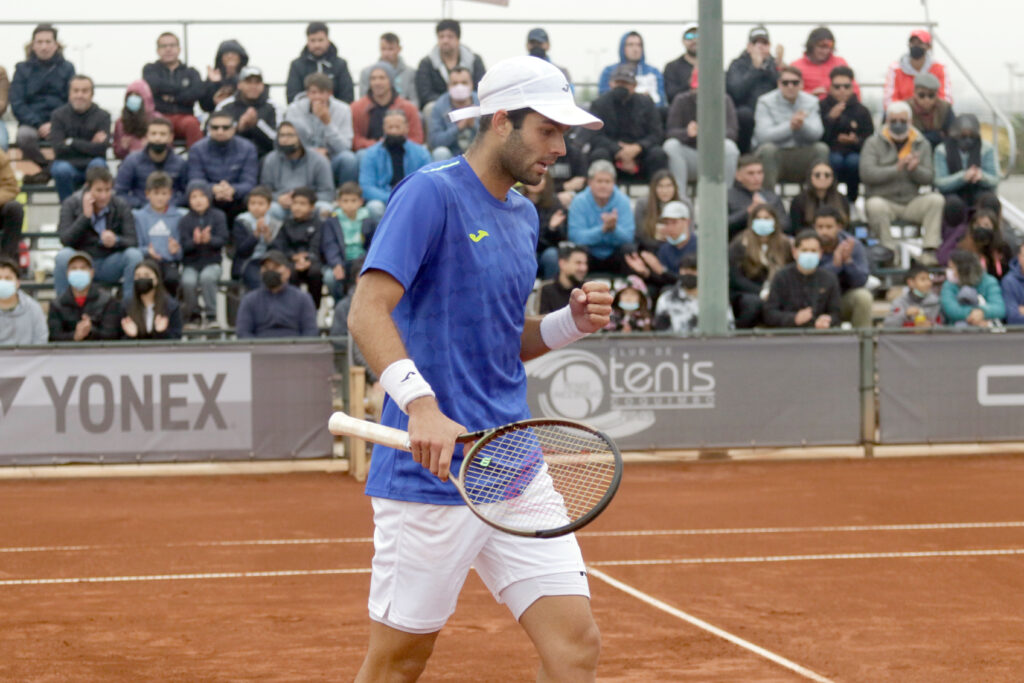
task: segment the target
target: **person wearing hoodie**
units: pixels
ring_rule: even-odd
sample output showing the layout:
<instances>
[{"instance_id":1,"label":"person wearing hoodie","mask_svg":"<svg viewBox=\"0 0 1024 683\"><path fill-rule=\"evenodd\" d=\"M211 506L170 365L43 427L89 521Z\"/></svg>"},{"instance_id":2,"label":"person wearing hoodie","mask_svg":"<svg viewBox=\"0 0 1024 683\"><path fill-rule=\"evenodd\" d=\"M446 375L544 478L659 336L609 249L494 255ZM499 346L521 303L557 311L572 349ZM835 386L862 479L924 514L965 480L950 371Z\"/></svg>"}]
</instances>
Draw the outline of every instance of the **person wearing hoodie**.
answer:
<instances>
[{"instance_id":1,"label":"person wearing hoodie","mask_svg":"<svg viewBox=\"0 0 1024 683\"><path fill-rule=\"evenodd\" d=\"M157 39L158 61L143 66L142 75L153 93L156 111L172 122L175 138L183 138L190 149L203 136L199 121L194 115L194 103L204 94L204 86L199 72L180 61L180 41L174 33L164 32Z\"/></svg>"},{"instance_id":2,"label":"person wearing hoodie","mask_svg":"<svg viewBox=\"0 0 1024 683\"><path fill-rule=\"evenodd\" d=\"M1024 244L1022 244L1015 257L1011 260L1009 268L1001 282L1001 288L1003 294L1007 325L1024 325Z\"/></svg>"},{"instance_id":3,"label":"person wearing hoodie","mask_svg":"<svg viewBox=\"0 0 1024 683\"><path fill-rule=\"evenodd\" d=\"M972 114L962 114L956 118L948 137L935 148L934 156L935 174L934 187L945 196L948 205L953 198L958 198L968 207L974 207L981 197L996 191L1000 176L998 156L992 144L981 139L979 118Z\"/></svg>"},{"instance_id":4,"label":"person wearing hoodie","mask_svg":"<svg viewBox=\"0 0 1024 683\"><path fill-rule=\"evenodd\" d=\"M24 221L24 207L17 199L20 190L13 166L6 152L0 150L0 256L5 256L17 260Z\"/></svg>"},{"instance_id":5,"label":"person wearing hoodie","mask_svg":"<svg viewBox=\"0 0 1024 683\"><path fill-rule=\"evenodd\" d=\"M323 275L321 262L323 223L314 209L316 196L311 188L296 188L293 192L291 216L285 220L270 246L271 251L276 250L281 252L292 261L290 282L294 285L306 284L315 310L319 310L323 287Z\"/></svg>"},{"instance_id":6,"label":"person wearing hoodie","mask_svg":"<svg viewBox=\"0 0 1024 683\"><path fill-rule=\"evenodd\" d=\"M402 48L399 37L391 32L385 32L380 37L380 55L378 61L366 67L360 72L358 94L364 96L370 93L370 71L380 62L384 62L390 65L394 71L395 76L393 80L394 88L398 95L409 101L418 109L420 105L419 99L415 84L416 70L405 63L400 54Z\"/></svg>"},{"instance_id":7,"label":"person wearing hoodie","mask_svg":"<svg viewBox=\"0 0 1024 683\"><path fill-rule=\"evenodd\" d=\"M93 101L93 82L88 76L74 75L69 84L69 103L55 110L51 116L51 126L49 137L55 156L50 170L61 202L69 196L84 182L86 170L97 166L106 167L105 155L110 142L111 117L109 113L99 108Z\"/></svg>"},{"instance_id":8,"label":"person wearing hoodie","mask_svg":"<svg viewBox=\"0 0 1024 683\"><path fill-rule=\"evenodd\" d=\"M473 89L471 72L466 68L458 66L450 70L448 91L436 100L430 114L428 129L428 146L435 161L440 161L460 155L469 149L479 130L479 117L472 117L451 122L448 115L451 111L470 106L479 106L479 100Z\"/></svg>"},{"instance_id":9,"label":"person wearing hoodie","mask_svg":"<svg viewBox=\"0 0 1024 683\"><path fill-rule=\"evenodd\" d=\"M114 124L113 143L113 150L116 158L123 160L131 153L143 149L147 143L146 139L148 124L155 116L155 107L152 93L148 84L143 79L138 79L129 84L126 90L122 112Z\"/></svg>"},{"instance_id":10,"label":"person wearing hoodie","mask_svg":"<svg viewBox=\"0 0 1024 683\"><path fill-rule=\"evenodd\" d=\"M269 100L269 91L264 83L261 69L247 65L240 70L236 92L218 104L217 111L227 112L238 122L237 134L253 143L257 149L258 158L261 160L274 149L277 127L284 119L285 110L276 103Z\"/></svg>"},{"instance_id":11,"label":"person wearing hoodie","mask_svg":"<svg viewBox=\"0 0 1024 683\"><path fill-rule=\"evenodd\" d=\"M25 48L26 60L17 64L10 88L10 104L14 115L18 122L17 143L23 159L35 163L41 171L24 177L25 184L44 184L50 181L49 167L50 162L42 153L39 143L40 139L48 139L51 129L51 114L67 102L70 81L75 72L75 66L64 58L62 48L57 39L57 29L50 24L39 24L33 30L31 43Z\"/></svg>"},{"instance_id":12,"label":"person wearing hoodie","mask_svg":"<svg viewBox=\"0 0 1024 683\"><path fill-rule=\"evenodd\" d=\"M223 112L214 112L208 122L209 136L194 145L189 152L188 164L190 181L201 180L211 184L214 205L226 214L230 223L245 210L245 197L256 184L259 172L259 165L255 144L235 134L237 124L230 114Z\"/></svg>"},{"instance_id":13,"label":"person wearing hoodie","mask_svg":"<svg viewBox=\"0 0 1024 683\"><path fill-rule=\"evenodd\" d=\"M428 106L444 94L448 88L450 70L457 66L462 66L470 70L473 80L473 89L476 89L485 72L485 68L482 59L467 46L461 44L461 27L458 21L451 19L445 19L437 23L435 30L437 43L418 65L415 82L420 107L424 112L425 116L429 117L430 113Z\"/></svg>"},{"instance_id":14,"label":"person wearing hoodie","mask_svg":"<svg viewBox=\"0 0 1024 683\"><path fill-rule=\"evenodd\" d=\"M621 37L619 48L619 62L605 67L600 76L598 86L598 92L599 96L608 92L615 87L612 78L618 68L624 66L631 67L636 79L636 93L648 95L657 107L667 108L669 103L666 97L662 73L656 67L646 64L643 39L635 30L626 33Z\"/></svg>"},{"instance_id":15,"label":"person wearing hoodie","mask_svg":"<svg viewBox=\"0 0 1024 683\"><path fill-rule=\"evenodd\" d=\"M319 154L309 154L303 146L293 124L287 121L281 123L278 129L276 149L264 158L260 179L261 184L271 189L274 202L270 212L272 218L283 222L291 208L293 192L296 188L307 187L313 189L316 195L316 209L318 213L329 213L333 210L334 184L330 166L326 158Z\"/></svg>"},{"instance_id":16,"label":"person wearing hoodie","mask_svg":"<svg viewBox=\"0 0 1024 683\"><path fill-rule=\"evenodd\" d=\"M40 306L31 296L20 290L18 261L0 254L0 346L46 344L48 333L46 318Z\"/></svg>"},{"instance_id":17,"label":"person wearing hoodie","mask_svg":"<svg viewBox=\"0 0 1024 683\"><path fill-rule=\"evenodd\" d=\"M222 271L223 249L229 239L228 225L224 212L214 207L214 193L209 183L203 180L191 180L186 191L189 210L178 222L182 255L182 271L180 285L190 326L198 326L204 319L201 315L197 293L201 290L205 310L205 325L210 328L216 325L216 301L218 286Z\"/></svg>"},{"instance_id":18,"label":"person wearing hoodie","mask_svg":"<svg viewBox=\"0 0 1024 683\"><path fill-rule=\"evenodd\" d=\"M307 42L299 56L291 62L286 85L286 99L289 104L308 88L306 80L310 74L318 73L326 75L331 83L328 90L337 99L347 104L354 100L354 86L346 60L339 56L337 47L329 40L327 24L320 22L311 22L306 29Z\"/></svg>"},{"instance_id":19,"label":"person wearing hoodie","mask_svg":"<svg viewBox=\"0 0 1024 683\"><path fill-rule=\"evenodd\" d=\"M771 44L767 29L760 24L749 31L747 48L739 56L730 63L726 76L726 92L733 100L736 110L739 129L737 143L741 154L750 152L755 123L755 109L759 98L777 87L778 73L781 65L771 53ZM781 45L778 51L781 61Z\"/></svg>"},{"instance_id":20,"label":"person wearing hoodie","mask_svg":"<svg viewBox=\"0 0 1024 683\"><path fill-rule=\"evenodd\" d=\"M147 203L146 190L148 178L155 172L163 172L172 178L173 188L170 206L176 207L185 203L185 190L188 179L187 161L176 154L172 148L173 136L173 125L166 119L159 117L149 121L145 134L145 147L128 155L118 168L115 184L115 194L134 209L144 207Z\"/></svg>"},{"instance_id":21,"label":"person wearing hoodie","mask_svg":"<svg viewBox=\"0 0 1024 683\"><path fill-rule=\"evenodd\" d=\"M402 179L430 163L432 159L425 147L409 139L409 124L403 110L395 109L387 112L383 118L383 138L367 150L360 165L359 182L370 214L376 218L382 216L392 190Z\"/></svg>"},{"instance_id":22,"label":"person wearing hoodie","mask_svg":"<svg viewBox=\"0 0 1024 683\"><path fill-rule=\"evenodd\" d=\"M883 326L889 328L913 327L926 328L942 324L942 314L939 296L934 293L930 273L926 267L915 262L906 272L904 279L907 286L905 292L891 303L890 310L883 322Z\"/></svg>"},{"instance_id":23,"label":"person wearing hoodie","mask_svg":"<svg viewBox=\"0 0 1024 683\"><path fill-rule=\"evenodd\" d=\"M351 108L354 137L353 148L358 152L371 146L383 138L383 122L386 112L393 109L403 110L409 125L408 139L418 144L424 144L424 133L419 111L415 105L398 94L395 87L396 72L389 63L382 61L372 66L370 76L370 92L352 104Z\"/></svg>"},{"instance_id":24,"label":"person wearing hoodie","mask_svg":"<svg viewBox=\"0 0 1024 683\"><path fill-rule=\"evenodd\" d=\"M952 88L947 69L944 65L934 60L931 53L932 43L932 36L927 30L918 29L911 32L908 47L908 52L888 67L883 92L883 106L886 110L892 102L910 99L914 94L914 80L918 74L927 72L933 74L939 81L938 96L952 104Z\"/></svg>"},{"instance_id":25,"label":"person wearing hoodie","mask_svg":"<svg viewBox=\"0 0 1024 683\"><path fill-rule=\"evenodd\" d=\"M350 106L331 95L331 80L325 73L311 73L305 80L306 92L295 98L286 111L285 119L293 124L305 148L323 155L330 161L336 185L358 178L359 160L352 150L354 136Z\"/></svg>"},{"instance_id":26,"label":"person wearing hoodie","mask_svg":"<svg viewBox=\"0 0 1024 683\"><path fill-rule=\"evenodd\" d=\"M590 162L601 159L612 161L620 172L630 177L649 179L653 173L668 167L668 158L662 146L664 138L661 116L651 98L641 95L637 89L637 81L630 64L619 64L610 76L612 89L595 99L591 105L591 112L605 123L603 128L593 133L591 140Z\"/></svg>"},{"instance_id":27,"label":"person wearing hoodie","mask_svg":"<svg viewBox=\"0 0 1024 683\"><path fill-rule=\"evenodd\" d=\"M836 42L833 33L826 27L822 26L811 31L805 45L805 54L790 65L799 69L803 75L803 89L820 100L828 96L832 70L838 67L849 67L847 61L843 58L836 55L834 51ZM854 79L852 83L853 92L859 98L861 93L859 86Z\"/></svg>"},{"instance_id":28,"label":"person wearing hoodie","mask_svg":"<svg viewBox=\"0 0 1024 683\"><path fill-rule=\"evenodd\" d=\"M213 67L207 67L207 79L203 85L203 93L199 100L201 108L207 112L212 112L225 100L233 95L236 91L241 71L248 63L249 57L243 46L235 39L223 41L218 47Z\"/></svg>"}]
</instances>

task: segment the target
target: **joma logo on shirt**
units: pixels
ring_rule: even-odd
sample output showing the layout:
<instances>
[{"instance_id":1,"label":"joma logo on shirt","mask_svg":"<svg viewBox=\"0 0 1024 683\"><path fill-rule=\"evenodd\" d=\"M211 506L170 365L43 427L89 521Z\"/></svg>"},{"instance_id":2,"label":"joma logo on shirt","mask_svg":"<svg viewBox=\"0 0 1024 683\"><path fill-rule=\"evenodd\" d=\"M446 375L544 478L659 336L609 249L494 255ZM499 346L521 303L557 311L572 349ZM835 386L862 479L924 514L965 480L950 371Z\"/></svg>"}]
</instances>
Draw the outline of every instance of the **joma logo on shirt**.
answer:
<instances>
[{"instance_id":1,"label":"joma logo on shirt","mask_svg":"<svg viewBox=\"0 0 1024 683\"><path fill-rule=\"evenodd\" d=\"M489 236L489 233L481 229L475 233L471 233L468 235L473 242L479 242L485 237Z\"/></svg>"}]
</instances>

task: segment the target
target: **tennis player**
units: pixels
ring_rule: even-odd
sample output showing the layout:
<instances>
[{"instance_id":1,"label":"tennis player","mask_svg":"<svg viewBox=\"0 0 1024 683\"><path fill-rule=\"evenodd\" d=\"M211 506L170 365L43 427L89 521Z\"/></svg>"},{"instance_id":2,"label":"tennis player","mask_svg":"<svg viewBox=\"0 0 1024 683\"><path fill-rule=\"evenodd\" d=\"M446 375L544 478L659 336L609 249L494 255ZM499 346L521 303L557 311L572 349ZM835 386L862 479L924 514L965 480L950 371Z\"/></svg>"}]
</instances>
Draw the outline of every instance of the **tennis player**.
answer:
<instances>
[{"instance_id":1,"label":"tennis player","mask_svg":"<svg viewBox=\"0 0 1024 683\"><path fill-rule=\"evenodd\" d=\"M605 327L613 301L606 284L587 283L572 292L569 306L542 317L525 317L525 304L535 282L538 216L531 202L511 188L516 182L535 186L565 150L563 136L570 126L601 127L603 122L576 106L571 89L562 72L545 60L523 55L497 63L479 83L480 106L452 111L451 120L481 116L478 136L464 156L432 164L406 177L394 190L366 258L349 317L349 329L387 392L381 423L409 431L412 454L375 446L365 493L372 497L375 527L369 610L371 622L369 648L356 681L414 681L423 672L439 632L453 611L471 565L500 603L505 603L531 639L540 655L540 681L592 681L595 677L601 639L591 613L585 566L574 535L550 539L521 538L492 529L470 512L448 478L449 468L456 471L463 449L454 440L460 434L529 418L524 362Z\"/></svg>"}]
</instances>

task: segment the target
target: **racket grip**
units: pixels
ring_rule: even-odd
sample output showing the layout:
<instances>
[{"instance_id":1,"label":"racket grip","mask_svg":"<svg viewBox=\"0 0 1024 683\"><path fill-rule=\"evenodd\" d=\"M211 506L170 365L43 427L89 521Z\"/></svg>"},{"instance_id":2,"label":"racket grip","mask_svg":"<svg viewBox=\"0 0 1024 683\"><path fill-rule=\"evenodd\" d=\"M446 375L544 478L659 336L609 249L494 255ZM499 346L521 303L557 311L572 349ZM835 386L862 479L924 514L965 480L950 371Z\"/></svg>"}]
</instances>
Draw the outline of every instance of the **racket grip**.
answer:
<instances>
[{"instance_id":1,"label":"racket grip","mask_svg":"<svg viewBox=\"0 0 1024 683\"><path fill-rule=\"evenodd\" d=\"M351 417L345 413L339 411L333 413L329 420L328 428L331 433L338 436L348 436L363 439L378 444L405 451L411 451L409 436L406 431Z\"/></svg>"}]
</instances>

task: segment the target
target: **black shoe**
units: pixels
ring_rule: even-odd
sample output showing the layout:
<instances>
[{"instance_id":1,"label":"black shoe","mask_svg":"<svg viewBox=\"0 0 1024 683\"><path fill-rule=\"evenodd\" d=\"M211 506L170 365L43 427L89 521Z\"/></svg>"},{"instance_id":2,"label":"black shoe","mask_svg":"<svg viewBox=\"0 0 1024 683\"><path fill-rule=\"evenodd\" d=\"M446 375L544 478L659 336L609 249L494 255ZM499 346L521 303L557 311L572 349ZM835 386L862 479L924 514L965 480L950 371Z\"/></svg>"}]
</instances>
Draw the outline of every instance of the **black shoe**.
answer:
<instances>
[{"instance_id":1,"label":"black shoe","mask_svg":"<svg viewBox=\"0 0 1024 683\"><path fill-rule=\"evenodd\" d=\"M48 171L44 170L37 173L23 176L23 185L45 185L49 183L51 179L51 175Z\"/></svg>"}]
</instances>

